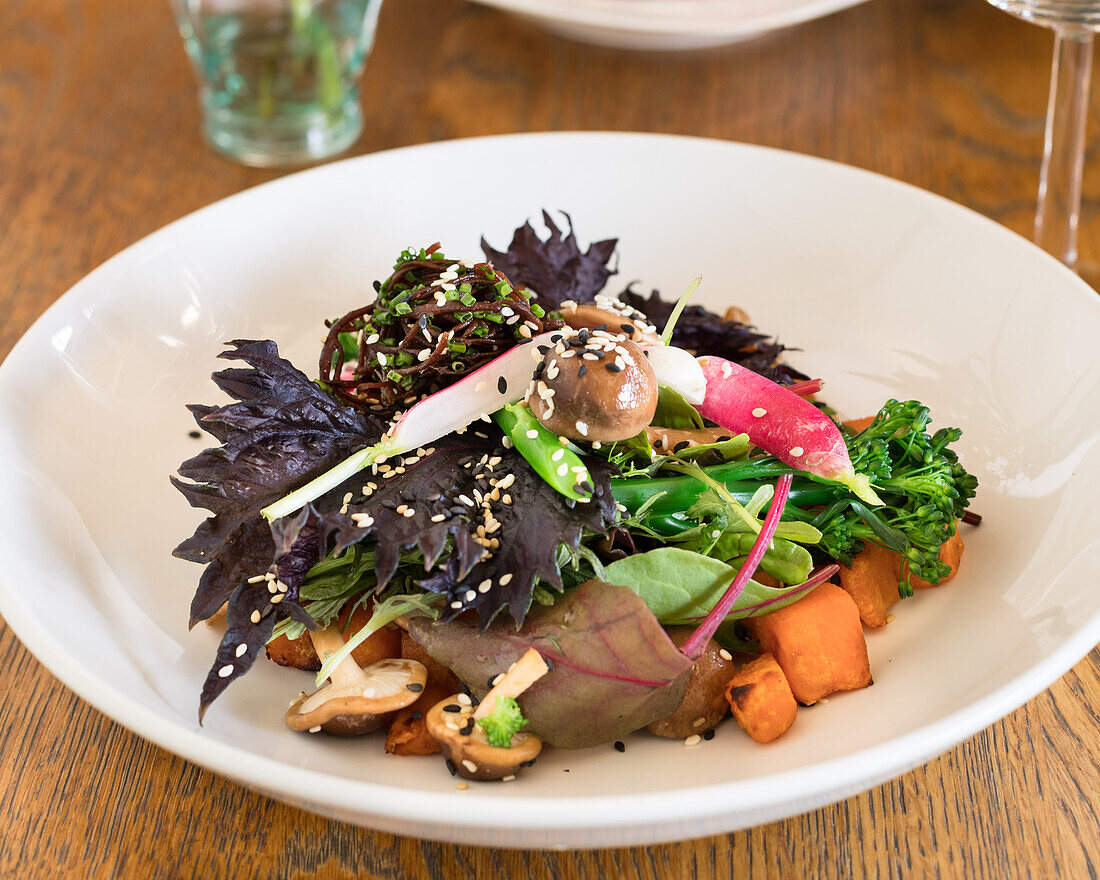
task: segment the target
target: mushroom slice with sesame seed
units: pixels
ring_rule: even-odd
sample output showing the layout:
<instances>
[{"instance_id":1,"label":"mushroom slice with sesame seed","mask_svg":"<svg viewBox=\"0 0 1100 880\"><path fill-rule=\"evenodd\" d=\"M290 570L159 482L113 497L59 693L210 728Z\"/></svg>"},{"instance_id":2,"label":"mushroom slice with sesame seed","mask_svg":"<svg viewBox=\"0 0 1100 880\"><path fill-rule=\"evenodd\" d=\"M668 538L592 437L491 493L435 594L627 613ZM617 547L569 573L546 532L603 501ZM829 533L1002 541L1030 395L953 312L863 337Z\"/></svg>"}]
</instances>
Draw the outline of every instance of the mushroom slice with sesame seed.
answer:
<instances>
[{"instance_id":1,"label":"mushroom slice with sesame seed","mask_svg":"<svg viewBox=\"0 0 1100 880\"><path fill-rule=\"evenodd\" d=\"M418 699L427 680L426 668L417 661L399 658L386 659L362 668L349 656L335 667L328 682L312 694L303 694L292 703L285 716L286 725L295 731L309 731L316 728L337 736L358 735L379 729L393 713ZM344 647L345 643L337 627L308 632L318 655L323 661Z\"/></svg>"},{"instance_id":2,"label":"mushroom slice with sesame seed","mask_svg":"<svg viewBox=\"0 0 1100 880\"><path fill-rule=\"evenodd\" d=\"M520 732L514 733L507 747L491 745L482 727L478 722L494 709L498 697L517 697L549 671L549 667L534 648L527 651L496 683L476 707L461 693L435 704L425 718L428 731L440 744L441 750L453 772L468 779L489 780L512 778L532 763L542 750L542 742L537 736Z\"/></svg>"}]
</instances>

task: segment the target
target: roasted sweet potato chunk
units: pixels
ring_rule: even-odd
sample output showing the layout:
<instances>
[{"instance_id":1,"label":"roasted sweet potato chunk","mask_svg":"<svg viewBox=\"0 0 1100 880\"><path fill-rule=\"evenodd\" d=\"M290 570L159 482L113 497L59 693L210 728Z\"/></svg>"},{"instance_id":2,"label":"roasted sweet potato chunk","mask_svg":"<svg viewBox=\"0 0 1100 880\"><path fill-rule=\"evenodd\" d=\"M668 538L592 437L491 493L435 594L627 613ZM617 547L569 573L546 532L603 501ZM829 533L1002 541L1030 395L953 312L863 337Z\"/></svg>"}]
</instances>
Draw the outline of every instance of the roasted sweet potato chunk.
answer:
<instances>
[{"instance_id":1,"label":"roasted sweet potato chunk","mask_svg":"<svg viewBox=\"0 0 1100 880\"><path fill-rule=\"evenodd\" d=\"M854 600L863 624L872 627L880 627L886 624L889 610L900 598L898 590L899 555L879 545L866 541L864 550L854 558L852 566L841 566L839 574L841 586Z\"/></svg>"},{"instance_id":2,"label":"roasted sweet potato chunk","mask_svg":"<svg viewBox=\"0 0 1100 880\"><path fill-rule=\"evenodd\" d=\"M753 740L762 743L771 742L789 729L794 722L797 711L797 704L785 675L773 655L765 653L742 666L726 685L725 695L736 721Z\"/></svg>"},{"instance_id":3,"label":"roasted sweet potato chunk","mask_svg":"<svg viewBox=\"0 0 1100 880\"><path fill-rule=\"evenodd\" d=\"M759 640L762 650L773 655L781 668L796 699L803 704L811 704L835 692L864 688L872 683L866 645L858 609L851 596L837 585L824 583L798 602L763 617L750 619L749 624L754 636Z\"/></svg>"},{"instance_id":4,"label":"roasted sweet potato chunk","mask_svg":"<svg viewBox=\"0 0 1100 880\"><path fill-rule=\"evenodd\" d=\"M452 689L446 681L442 683L431 678L429 672L429 679L421 696L412 704L398 711L390 724L385 744L385 751L390 754L406 756L413 755L430 755L439 754L441 750L439 743L427 730L425 716L432 706L454 694L458 687Z\"/></svg>"}]
</instances>

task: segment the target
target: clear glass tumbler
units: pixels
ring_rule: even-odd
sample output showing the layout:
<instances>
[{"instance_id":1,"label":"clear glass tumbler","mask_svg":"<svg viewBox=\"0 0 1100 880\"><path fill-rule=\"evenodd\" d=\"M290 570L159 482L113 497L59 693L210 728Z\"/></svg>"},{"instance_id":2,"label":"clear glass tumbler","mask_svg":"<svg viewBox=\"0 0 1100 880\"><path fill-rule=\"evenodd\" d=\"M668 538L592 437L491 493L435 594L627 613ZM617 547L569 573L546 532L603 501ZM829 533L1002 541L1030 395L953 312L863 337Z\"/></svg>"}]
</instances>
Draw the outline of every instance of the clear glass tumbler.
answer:
<instances>
[{"instance_id":1,"label":"clear glass tumbler","mask_svg":"<svg viewBox=\"0 0 1100 880\"><path fill-rule=\"evenodd\" d=\"M182 38L199 80L204 136L216 150L244 164L262 167L296 165L328 158L352 146L364 128L357 83L372 45L382 0L170 0Z\"/></svg>"},{"instance_id":2,"label":"clear glass tumbler","mask_svg":"<svg viewBox=\"0 0 1100 880\"><path fill-rule=\"evenodd\" d=\"M1055 30L1055 45L1035 227L1035 242L1072 268L1078 269L1077 232L1081 200L1085 136L1093 51L1093 33L1100 29L1100 0L988 0L995 6L1019 17ZM1087 280L1096 285L1095 273L1090 267Z\"/></svg>"}]
</instances>

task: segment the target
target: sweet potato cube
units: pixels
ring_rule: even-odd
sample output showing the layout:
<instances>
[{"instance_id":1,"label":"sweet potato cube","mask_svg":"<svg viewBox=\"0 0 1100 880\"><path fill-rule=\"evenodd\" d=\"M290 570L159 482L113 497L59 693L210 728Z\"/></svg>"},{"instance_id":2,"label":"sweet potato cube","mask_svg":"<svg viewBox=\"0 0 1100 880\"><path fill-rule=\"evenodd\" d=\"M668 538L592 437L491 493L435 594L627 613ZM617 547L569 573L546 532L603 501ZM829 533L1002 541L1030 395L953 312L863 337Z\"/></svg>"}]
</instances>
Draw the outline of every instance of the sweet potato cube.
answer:
<instances>
[{"instance_id":1,"label":"sweet potato cube","mask_svg":"<svg viewBox=\"0 0 1100 880\"><path fill-rule=\"evenodd\" d=\"M762 743L771 742L789 729L796 717L797 704L783 671L773 656L765 653L743 666L726 685L725 695L736 721L753 740Z\"/></svg>"},{"instance_id":2,"label":"sweet potato cube","mask_svg":"<svg viewBox=\"0 0 1100 880\"><path fill-rule=\"evenodd\" d=\"M433 681L430 677L421 695L414 703L400 710L394 715L387 732L385 751L390 754L405 756L416 755L421 756L439 754L441 750L439 742L428 732L425 717L430 709L437 703L454 695L456 691L450 687L448 682Z\"/></svg>"},{"instance_id":3,"label":"sweet potato cube","mask_svg":"<svg viewBox=\"0 0 1100 880\"><path fill-rule=\"evenodd\" d=\"M914 588L931 588L945 584L954 577L958 570L965 545L957 529L955 534L942 545L939 555L940 560L948 564L951 569L950 573L941 580L939 584L932 584L922 579L912 576L910 582Z\"/></svg>"},{"instance_id":4,"label":"sweet potato cube","mask_svg":"<svg viewBox=\"0 0 1100 880\"><path fill-rule=\"evenodd\" d=\"M872 542L865 542L865 549L854 558L852 566L841 566L839 574L841 586L854 600L863 623L870 627L880 627L886 624L890 607L899 600L898 584L899 558L898 554Z\"/></svg>"},{"instance_id":5,"label":"sweet potato cube","mask_svg":"<svg viewBox=\"0 0 1100 880\"><path fill-rule=\"evenodd\" d=\"M795 698L803 704L811 704L835 692L862 688L872 684L867 649L858 609L852 597L837 585L824 583L798 602L762 617L750 619L751 629L764 651L773 655L784 673Z\"/></svg>"},{"instance_id":6,"label":"sweet potato cube","mask_svg":"<svg viewBox=\"0 0 1100 880\"><path fill-rule=\"evenodd\" d=\"M844 426L854 432L859 433L869 426L873 421L875 417L873 415L849 420L843 422Z\"/></svg>"}]
</instances>

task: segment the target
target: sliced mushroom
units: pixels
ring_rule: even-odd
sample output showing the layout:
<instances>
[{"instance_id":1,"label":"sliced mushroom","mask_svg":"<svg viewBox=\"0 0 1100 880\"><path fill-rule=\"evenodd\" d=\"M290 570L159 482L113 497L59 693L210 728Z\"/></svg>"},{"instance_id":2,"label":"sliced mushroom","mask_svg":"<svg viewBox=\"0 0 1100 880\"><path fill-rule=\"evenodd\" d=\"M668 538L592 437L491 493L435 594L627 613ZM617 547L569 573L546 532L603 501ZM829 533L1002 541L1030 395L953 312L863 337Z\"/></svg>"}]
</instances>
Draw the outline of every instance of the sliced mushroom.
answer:
<instances>
[{"instance_id":1,"label":"sliced mushroom","mask_svg":"<svg viewBox=\"0 0 1100 880\"><path fill-rule=\"evenodd\" d=\"M450 770L464 778L476 780L509 780L534 762L542 747L542 741L534 735L521 732L514 734L509 747L494 746L489 743L482 728L477 722L495 708L497 697L517 697L550 669L535 649L529 649L497 682L479 705L475 706L468 695L460 693L438 703L429 710L426 719L428 731L439 743Z\"/></svg>"},{"instance_id":2,"label":"sliced mushroom","mask_svg":"<svg viewBox=\"0 0 1100 880\"><path fill-rule=\"evenodd\" d=\"M598 295L593 303L579 304L571 300L563 303L561 307L562 318L569 327L577 330L586 328L590 330L603 329L615 334L622 334L636 343L660 343L659 335L644 314L626 305L615 297L604 295Z\"/></svg>"},{"instance_id":3,"label":"sliced mushroom","mask_svg":"<svg viewBox=\"0 0 1100 880\"><path fill-rule=\"evenodd\" d=\"M664 453L700 445L719 443L732 438L732 432L724 428L680 429L673 429L650 426L645 429L650 443L656 451Z\"/></svg>"},{"instance_id":4,"label":"sliced mushroom","mask_svg":"<svg viewBox=\"0 0 1100 880\"><path fill-rule=\"evenodd\" d=\"M528 401L533 413L545 427L559 435L576 440L612 442L635 436L651 422L657 406L657 383L653 370L637 345L630 341L603 331L582 330L565 338L547 351L536 373L536 379Z\"/></svg>"},{"instance_id":5,"label":"sliced mushroom","mask_svg":"<svg viewBox=\"0 0 1100 880\"><path fill-rule=\"evenodd\" d=\"M725 716L730 708L724 692L725 685L734 674L735 666L729 653L722 650L715 640L710 640L702 657L697 660L692 668L683 699L675 712L665 718L647 725L647 730L659 736L671 738L685 738L696 734L701 735L715 727ZM668 632L670 637L678 647L685 643L694 630L690 627L673 627Z\"/></svg>"},{"instance_id":6,"label":"sliced mushroom","mask_svg":"<svg viewBox=\"0 0 1100 880\"><path fill-rule=\"evenodd\" d=\"M339 736L358 735L379 729L393 713L415 701L423 690L427 677L425 666L415 661L399 658L386 659L362 668L349 656L335 667L328 682L311 695L303 694L292 703L285 716L285 723L293 730L314 732L321 730ZM337 626L309 632L318 656L324 661L345 645Z\"/></svg>"}]
</instances>

